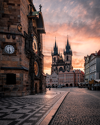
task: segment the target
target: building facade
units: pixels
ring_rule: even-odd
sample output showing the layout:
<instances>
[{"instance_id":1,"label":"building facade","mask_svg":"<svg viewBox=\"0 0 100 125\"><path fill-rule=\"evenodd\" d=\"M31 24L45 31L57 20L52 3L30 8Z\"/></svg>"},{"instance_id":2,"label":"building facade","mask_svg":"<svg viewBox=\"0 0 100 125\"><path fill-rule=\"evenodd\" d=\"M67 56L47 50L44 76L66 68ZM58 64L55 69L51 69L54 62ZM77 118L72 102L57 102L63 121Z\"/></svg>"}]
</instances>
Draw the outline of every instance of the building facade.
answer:
<instances>
[{"instance_id":1,"label":"building facade","mask_svg":"<svg viewBox=\"0 0 100 125\"><path fill-rule=\"evenodd\" d=\"M63 53L64 55L64 60L61 54L59 53L58 55L58 47L56 43L56 42L55 40L55 44L52 54L52 60L51 71L51 75L47 75L46 78L46 84L48 87L48 82L49 80L49 85L51 85L52 87L53 83L55 87L57 83L57 86L77 86L79 82L84 82L84 72L83 72L80 70L73 70L72 61L72 52L68 39L67 40L67 44ZM54 81L59 81L54 84L53 81L53 79L52 74L53 76L55 73L55 78L56 80Z\"/></svg>"},{"instance_id":2,"label":"building facade","mask_svg":"<svg viewBox=\"0 0 100 125\"><path fill-rule=\"evenodd\" d=\"M93 52L90 56L84 57L85 61L84 67L85 69L85 80L88 82L92 80L100 79L100 49L98 52L94 53Z\"/></svg>"},{"instance_id":3,"label":"building facade","mask_svg":"<svg viewBox=\"0 0 100 125\"><path fill-rule=\"evenodd\" d=\"M53 87L58 86L58 75L54 72L55 73L50 74L52 75L46 74L46 86L48 87L49 86Z\"/></svg>"},{"instance_id":4,"label":"building facade","mask_svg":"<svg viewBox=\"0 0 100 125\"><path fill-rule=\"evenodd\" d=\"M40 4L40 9L38 12L36 9L32 1L30 0L17 0L19 1L13 0L1 0L0 3L0 92L1 92L5 95L16 95L18 96L32 94L43 92L43 83L44 79L43 72L43 67L42 40L42 34L45 33L44 23L42 14L41 9L41 5Z\"/></svg>"},{"instance_id":5,"label":"building facade","mask_svg":"<svg viewBox=\"0 0 100 125\"><path fill-rule=\"evenodd\" d=\"M75 86L78 86L78 83L84 82L85 75L83 71L79 70L74 70L75 74Z\"/></svg>"}]
</instances>

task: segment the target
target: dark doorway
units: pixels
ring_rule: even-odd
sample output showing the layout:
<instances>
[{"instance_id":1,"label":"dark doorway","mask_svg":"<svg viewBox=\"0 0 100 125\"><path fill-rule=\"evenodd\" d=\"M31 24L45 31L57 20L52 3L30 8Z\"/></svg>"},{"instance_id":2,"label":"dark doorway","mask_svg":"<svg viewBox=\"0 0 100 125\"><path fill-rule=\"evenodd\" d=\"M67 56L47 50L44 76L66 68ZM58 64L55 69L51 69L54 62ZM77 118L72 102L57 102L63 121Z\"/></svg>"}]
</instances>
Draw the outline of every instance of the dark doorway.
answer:
<instances>
[{"instance_id":1,"label":"dark doorway","mask_svg":"<svg viewBox=\"0 0 100 125\"><path fill-rule=\"evenodd\" d=\"M11 85L16 84L16 74L7 74L6 77L6 83L7 85Z\"/></svg>"},{"instance_id":2,"label":"dark doorway","mask_svg":"<svg viewBox=\"0 0 100 125\"><path fill-rule=\"evenodd\" d=\"M52 84L52 88L54 88L54 84Z\"/></svg>"},{"instance_id":3,"label":"dark doorway","mask_svg":"<svg viewBox=\"0 0 100 125\"><path fill-rule=\"evenodd\" d=\"M68 84L66 84L66 87L68 87Z\"/></svg>"},{"instance_id":4,"label":"dark doorway","mask_svg":"<svg viewBox=\"0 0 100 125\"><path fill-rule=\"evenodd\" d=\"M69 85L72 87L72 84Z\"/></svg>"},{"instance_id":5,"label":"dark doorway","mask_svg":"<svg viewBox=\"0 0 100 125\"><path fill-rule=\"evenodd\" d=\"M37 82L35 85L35 95L37 92Z\"/></svg>"}]
</instances>

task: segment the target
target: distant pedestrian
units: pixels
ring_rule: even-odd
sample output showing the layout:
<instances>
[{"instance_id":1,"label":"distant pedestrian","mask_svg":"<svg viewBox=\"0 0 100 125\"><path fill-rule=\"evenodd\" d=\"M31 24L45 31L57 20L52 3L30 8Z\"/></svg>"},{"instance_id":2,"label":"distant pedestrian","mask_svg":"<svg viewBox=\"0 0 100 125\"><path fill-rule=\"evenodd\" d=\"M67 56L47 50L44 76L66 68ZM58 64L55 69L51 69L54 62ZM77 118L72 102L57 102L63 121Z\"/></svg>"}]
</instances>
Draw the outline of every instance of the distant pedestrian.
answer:
<instances>
[{"instance_id":1,"label":"distant pedestrian","mask_svg":"<svg viewBox=\"0 0 100 125\"><path fill-rule=\"evenodd\" d=\"M49 91L51 89L50 85L49 87Z\"/></svg>"}]
</instances>

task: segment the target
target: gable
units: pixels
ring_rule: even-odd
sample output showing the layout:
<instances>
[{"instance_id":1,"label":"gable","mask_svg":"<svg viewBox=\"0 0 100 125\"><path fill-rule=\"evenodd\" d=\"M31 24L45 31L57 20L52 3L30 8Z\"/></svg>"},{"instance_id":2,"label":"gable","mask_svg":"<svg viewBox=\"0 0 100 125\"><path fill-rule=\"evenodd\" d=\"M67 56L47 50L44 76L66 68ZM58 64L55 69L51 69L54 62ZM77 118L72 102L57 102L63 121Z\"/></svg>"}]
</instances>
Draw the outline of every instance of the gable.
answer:
<instances>
[{"instance_id":1,"label":"gable","mask_svg":"<svg viewBox=\"0 0 100 125\"><path fill-rule=\"evenodd\" d=\"M90 61L94 59L96 57L93 55L90 56Z\"/></svg>"}]
</instances>

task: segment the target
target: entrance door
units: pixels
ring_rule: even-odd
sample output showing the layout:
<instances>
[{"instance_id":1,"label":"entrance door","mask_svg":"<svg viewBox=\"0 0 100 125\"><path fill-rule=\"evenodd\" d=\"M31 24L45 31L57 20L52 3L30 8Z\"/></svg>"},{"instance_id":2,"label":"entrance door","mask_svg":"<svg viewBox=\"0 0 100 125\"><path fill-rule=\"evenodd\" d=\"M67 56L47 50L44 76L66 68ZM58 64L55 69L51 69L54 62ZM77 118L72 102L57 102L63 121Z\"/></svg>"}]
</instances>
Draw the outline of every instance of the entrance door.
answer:
<instances>
[{"instance_id":1,"label":"entrance door","mask_svg":"<svg viewBox=\"0 0 100 125\"><path fill-rule=\"evenodd\" d=\"M68 87L68 84L66 84L66 87Z\"/></svg>"},{"instance_id":2,"label":"entrance door","mask_svg":"<svg viewBox=\"0 0 100 125\"><path fill-rule=\"evenodd\" d=\"M16 74L7 74L6 77L6 83L7 85L11 85L16 84Z\"/></svg>"},{"instance_id":3,"label":"entrance door","mask_svg":"<svg viewBox=\"0 0 100 125\"><path fill-rule=\"evenodd\" d=\"M37 92L37 83L35 83L35 95Z\"/></svg>"}]
</instances>

